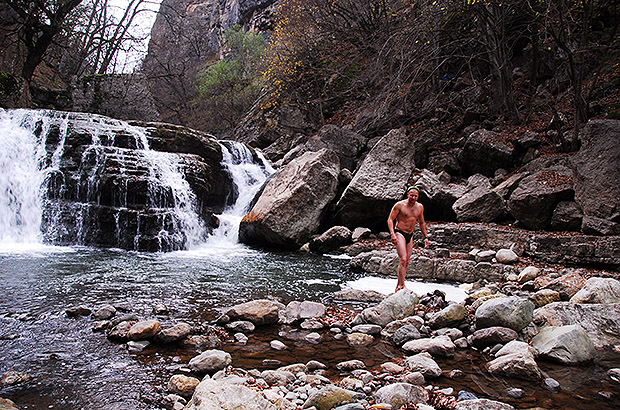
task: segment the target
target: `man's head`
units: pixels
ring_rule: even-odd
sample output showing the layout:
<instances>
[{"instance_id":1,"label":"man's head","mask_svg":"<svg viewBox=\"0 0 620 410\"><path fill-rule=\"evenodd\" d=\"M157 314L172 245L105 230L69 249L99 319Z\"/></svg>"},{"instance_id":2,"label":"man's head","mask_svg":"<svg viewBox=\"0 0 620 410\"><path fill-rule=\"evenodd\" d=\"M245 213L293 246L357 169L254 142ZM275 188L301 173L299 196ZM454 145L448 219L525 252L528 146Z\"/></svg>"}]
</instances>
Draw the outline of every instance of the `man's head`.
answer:
<instances>
[{"instance_id":1,"label":"man's head","mask_svg":"<svg viewBox=\"0 0 620 410\"><path fill-rule=\"evenodd\" d=\"M407 190L406 192L408 200L411 202L416 202L419 196L419 188L415 186L410 186Z\"/></svg>"},{"instance_id":2,"label":"man's head","mask_svg":"<svg viewBox=\"0 0 620 410\"><path fill-rule=\"evenodd\" d=\"M420 191L418 187L416 186L409 186L407 189L406 193L408 194L410 191L414 190L418 192L418 195Z\"/></svg>"}]
</instances>

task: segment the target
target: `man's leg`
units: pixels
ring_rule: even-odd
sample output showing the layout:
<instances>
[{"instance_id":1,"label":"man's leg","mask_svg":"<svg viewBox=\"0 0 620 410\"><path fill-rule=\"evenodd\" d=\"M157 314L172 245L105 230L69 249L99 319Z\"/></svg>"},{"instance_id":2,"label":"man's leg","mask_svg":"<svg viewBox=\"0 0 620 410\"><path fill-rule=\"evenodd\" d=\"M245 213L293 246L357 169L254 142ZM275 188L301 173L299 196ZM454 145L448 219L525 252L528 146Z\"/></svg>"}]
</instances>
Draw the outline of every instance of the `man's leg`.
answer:
<instances>
[{"instance_id":1,"label":"man's leg","mask_svg":"<svg viewBox=\"0 0 620 410\"><path fill-rule=\"evenodd\" d=\"M399 233L396 233L396 248L399 258L398 273L398 277L395 292L397 292L405 287L405 279L407 268L412 251L412 242L407 243L403 235Z\"/></svg>"}]
</instances>

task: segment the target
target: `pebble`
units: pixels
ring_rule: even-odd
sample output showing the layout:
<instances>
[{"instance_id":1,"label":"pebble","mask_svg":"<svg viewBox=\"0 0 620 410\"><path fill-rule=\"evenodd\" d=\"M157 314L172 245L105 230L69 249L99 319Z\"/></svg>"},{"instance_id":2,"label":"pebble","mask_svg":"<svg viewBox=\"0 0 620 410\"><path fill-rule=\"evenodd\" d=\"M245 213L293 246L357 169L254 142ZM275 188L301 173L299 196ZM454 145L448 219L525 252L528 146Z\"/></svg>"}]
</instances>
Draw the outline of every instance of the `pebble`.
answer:
<instances>
[{"instance_id":1,"label":"pebble","mask_svg":"<svg viewBox=\"0 0 620 410\"><path fill-rule=\"evenodd\" d=\"M544 379L544 387L548 390L553 393L558 393L561 389L561 387L559 383L554 379L549 377Z\"/></svg>"}]
</instances>

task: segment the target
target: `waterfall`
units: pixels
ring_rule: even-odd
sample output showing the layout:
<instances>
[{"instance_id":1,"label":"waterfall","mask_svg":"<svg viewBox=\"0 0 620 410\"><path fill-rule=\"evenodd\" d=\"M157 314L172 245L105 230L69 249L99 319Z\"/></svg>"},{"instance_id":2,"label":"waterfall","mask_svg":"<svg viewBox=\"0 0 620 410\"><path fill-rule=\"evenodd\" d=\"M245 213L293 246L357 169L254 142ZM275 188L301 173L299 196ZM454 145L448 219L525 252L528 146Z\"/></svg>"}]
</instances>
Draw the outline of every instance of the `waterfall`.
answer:
<instances>
[{"instance_id":1,"label":"waterfall","mask_svg":"<svg viewBox=\"0 0 620 410\"><path fill-rule=\"evenodd\" d=\"M253 200L260 189L275 171L259 152L254 152L258 158L254 157L253 152L244 144L231 141L221 141L223 158L222 164L228 171L232 177L234 188L233 194L237 199L218 216L219 226L208 239L208 244L234 244L238 242L238 231L241 220L248 211Z\"/></svg>"},{"instance_id":2,"label":"waterfall","mask_svg":"<svg viewBox=\"0 0 620 410\"><path fill-rule=\"evenodd\" d=\"M0 243L24 243L77 244L125 248L139 250L165 250L186 249L203 242L206 237L206 229L196 210L196 199L182 171L185 164L177 154L150 150L145 129L129 125L125 122L98 115L41 110L0 110Z\"/></svg>"}]
</instances>

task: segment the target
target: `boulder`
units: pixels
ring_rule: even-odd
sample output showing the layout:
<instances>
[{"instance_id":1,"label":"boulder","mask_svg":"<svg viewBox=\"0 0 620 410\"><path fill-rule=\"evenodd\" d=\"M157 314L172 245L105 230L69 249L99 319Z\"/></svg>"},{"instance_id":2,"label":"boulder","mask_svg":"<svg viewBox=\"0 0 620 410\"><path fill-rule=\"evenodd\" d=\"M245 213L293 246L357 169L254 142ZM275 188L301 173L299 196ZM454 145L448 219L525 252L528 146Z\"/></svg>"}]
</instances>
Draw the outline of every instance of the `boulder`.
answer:
<instances>
[{"instance_id":1,"label":"boulder","mask_svg":"<svg viewBox=\"0 0 620 410\"><path fill-rule=\"evenodd\" d=\"M262 299L248 302L233 306L225 314L232 320L247 320L257 325L261 325L278 323L279 319L279 311L285 308L282 304L270 300Z\"/></svg>"},{"instance_id":2,"label":"boulder","mask_svg":"<svg viewBox=\"0 0 620 410\"><path fill-rule=\"evenodd\" d=\"M352 229L358 226L365 226L371 229L384 229L387 216L394 203L401 199L408 180L415 165L414 157L415 147L413 140L402 130L392 130L377 142L367 155L360 167L336 204L335 225L343 225Z\"/></svg>"},{"instance_id":3,"label":"boulder","mask_svg":"<svg viewBox=\"0 0 620 410\"><path fill-rule=\"evenodd\" d=\"M409 324L403 326L399 328L394 333L391 338L393 344L400 347L405 343L411 340L420 339L421 335L417 327L413 325Z\"/></svg>"},{"instance_id":4,"label":"boulder","mask_svg":"<svg viewBox=\"0 0 620 410\"><path fill-rule=\"evenodd\" d=\"M385 294L372 290L344 289L337 292L333 295L333 299L339 301L354 301L368 303L378 303L386 298Z\"/></svg>"},{"instance_id":5,"label":"boulder","mask_svg":"<svg viewBox=\"0 0 620 410\"><path fill-rule=\"evenodd\" d=\"M406 317L413 314L415 306L419 301L418 295L406 289L403 289L391 295L375 306L363 310L355 319L360 322L355 324L368 323L384 326L397 319Z\"/></svg>"},{"instance_id":6,"label":"boulder","mask_svg":"<svg viewBox=\"0 0 620 410\"><path fill-rule=\"evenodd\" d=\"M496 170L500 168L510 170L513 165L513 158L514 148L496 133L488 130L481 129L471 133L467 139L463 148L461 159L463 170L466 174L470 174L480 173L489 177L493 176Z\"/></svg>"},{"instance_id":7,"label":"boulder","mask_svg":"<svg viewBox=\"0 0 620 410\"><path fill-rule=\"evenodd\" d=\"M407 357L404 362L405 367L409 370L415 372L419 372L426 378L436 378L442 376L442 371L437 363L428 352L424 352L411 356Z\"/></svg>"},{"instance_id":8,"label":"boulder","mask_svg":"<svg viewBox=\"0 0 620 410\"><path fill-rule=\"evenodd\" d=\"M585 216L597 218L610 222L612 226L608 233L616 235L620 234L620 160L620 120L591 120L583 129L580 135L581 147L573 159L575 200L583 211ZM587 233L598 233L593 230Z\"/></svg>"},{"instance_id":9,"label":"boulder","mask_svg":"<svg viewBox=\"0 0 620 410\"><path fill-rule=\"evenodd\" d=\"M474 221L491 222L499 219L506 214L506 206L503 199L497 193L487 186L478 186L455 201L452 208L456 216L457 221L462 222Z\"/></svg>"},{"instance_id":10,"label":"boulder","mask_svg":"<svg viewBox=\"0 0 620 410\"><path fill-rule=\"evenodd\" d=\"M180 323L169 328L163 329L158 333L157 333L153 339L155 343L165 344L174 343L186 339L189 335L191 331L191 326L186 323Z\"/></svg>"},{"instance_id":11,"label":"boulder","mask_svg":"<svg viewBox=\"0 0 620 410\"><path fill-rule=\"evenodd\" d=\"M156 335L160 331L161 327L159 320L149 320L136 323L128 330L127 336L129 340L144 340L149 339Z\"/></svg>"},{"instance_id":12,"label":"boulder","mask_svg":"<svg viewBox=\"0 0 620 410\"><path fill-rule=\"evenodd\" d=\"M518 334L515 330L505 327L495 326L477 330L471 335L471 339L472 345L480 349L489 346L494 346L492 345L507 343L518 338Z\"/></svg>"},{"instance_id":13,"label":"boulder","mask_svg":"<svg viewBox=\"0 0 620 410\"><path fill-rule=\"evenodd\" d=\"M322 127L315 136L309 138L308 143L304 144L307 150L316 151L323 148L327 148L333 151L338 155L342 169L347 169L353 172L357 167L358 158L366 147L367 139L361 135L351 130L341 128L332 124L327 124Z\"/></svg>"},{"instance_id":14,"label":"boulder","mask_svg":"<svg viewBox=\"0 0 620 410\"><path fill-rule=\"evenodd\" d=\"M534 305L530 300L517 297L501 297L485 301L476 311L476 327L479 329L496 326L507 327L519 331L526 327L532 320Z\"/></svg>"},{"instance_id":15,"label":"boulder","mask_svg":"<svg viewBox=\"0 0 620 410\"><path fill-rule=\"evenodd\" d=\"M536 279L536 277L538 277L540 273L540 269L536 267L532 266L528 266L519 272L518 278L517 281L521 284Z\"/></svg>"},{"instance_id":16,"label":"boulder","mask_svg":"<svg viewBox=\"0 0 620 410\"><path fill-rule=\"evenodd\" d=\"M488 363L488 369L491 374L522 379L530 381L536 381L542 378L542 374L535 360L534 356L527 352L506 354L498 357Z\"/></svg>"},{"instance_id":17,"label":"boulder","mask_svg":"<svg viewBox=\"0 0 620 410\"><path fill-rule=\"evenodd\" d=\"M512 250L508 249L499 249L496 254L495 257L498 263L507 264L513 264L517 262L518 262L519 258L517 254Z\"/></svg>"},{"instance_id":18,"label":"boulder","mask_svg":"<svg viewBox=\"0 0 620 410\"><path fill-rule=\"evenodd\" d=\"M394 409L399 409L411 402L425 404L429 398L428 392L423 388L419 386L406 383L392 383L380 388L375 394L375 403L387 403Z\"/></svg>"},{"instance_id":19,"label":"boulder","mask_svg":"<svg viewBox=\"0 0 620 410\"><path fill-rule=\"evenodd\" d=\"M587 280L581 289L571 297L570 302L577 303L597 303L616 304L620 303L620 281L612 278L604 278L594 277Z\"/></svg>"},{"instance_id":20,"label":"boulder","mask_svg":"<svg viewBox=\"0 0 620 410\"><path fill-rule=\"evenodd\" d=\"M288 248L298 248L310 239L319 227L328 204L334 199L338 184L339 160L333 151L324 149L316 152L308 152L280 169L267 184L253 208L242 219L239 229L239 240L247 244Z\"/></svg>"},{"instance_id":21,"label":"boulder","mask_svg":"<svg viewBox=\"0 0 620 410\"><path fill-rule=\"evenodd\" d=\"M515 410L515 408L508 404L500 402L487 399L471 399L469 400L462 400L457 402L453 410Z\"/></svg>"},{"instance_id":22,"label":"boulder","mask_svg":"<svg viewBox=\"0 0 620 410\"><path fill-rule=\"evenodd\" d=\"M190 370L201 374L208 373L215 373L215 372L223 369L232 363L232 358L229 353L219 350L208 350L192 358L189 363Z\"/></svg>"},{"instance_id":23,"label":"boulder","mask_svg":"<svg viewBox=\"0 0 620 410\"><path fill-rule=\"evenodd\" d=\"M309 396L305 403L303 404L302 408L308 408L313 406L318 410L330 410L340 405L353 402L356 395L354 392L337 387L333 385L329 385L322 388Z\"/></svg>"},{"instance_id":24,"label":"boulder","mask_svg":"<svg viewBox=\"0 0 620 410\"><path fill-rule=\"evenodd\" d=\"M586 304L566 302L555 302L536 309L534 316L534 321L537 325L542 326L546 325L559 327L567 325L578 325L586 331L593 343L596 349L601 349L607 346L611 346L620 344L620 304Z\"/></svg>"},{"instance_id":25,"label":"boulder","mask_svg":"<svg viewBox=\"0 0 620 410\"><path fill-rule=\"evenodd\" d=\"M576 272L570 272L565 274L558 278L554 279L546 285L541 288L544 289L550 289L559 292L562 300L568 300L574 296L585 284L585 278Z\"/></svg>"},{"instance_id":26,"label":"boulder","mask_svg":"<svg viewBox=\"0 0 620 410\"><path fill-rule=\"evenodd\" d=\"M534 303L535 307L538 308L546 305L550 303L557 302L561 301L561 296L559 292L549 289L543 289L536 292L530 296L530 300Z\"/></svg>"},{"instance_id":27,"label":"boulder","mask_svg":"<svg viewBox=\"0 0 620 410\"><path fill-rule=\"evenodd\" d=\"M319 318L325 316L326 308L324 304L318 302L306 301L301 302L297 301L291 301L287 306L284 314L286 323L290 324L300 320L315 318Z\"/></svg>"},{"instance_id":28,"label":"boulder","mask_svg":"<svg viewBox=\"0 0 620 410\"><path fill-rule=\"evenodd\" d=\"M582 226L583 214L577 203L573 201L563 201L558 203L552 214L551 223L551 229L559 231L579 231Z\"/></svg>"},{"instance_id":29,"label":"boulder","mask_svg":"<svg viewBox=\"0 0 620 410\"><path fill-rule=\"evenodd\" d=\"M312 252L321 253L325 253L336 249L351 243L352 233L349 228L342 226L334 226L319 236L311 240L309 244L309 247Z\"/></svg>"},{"instance_id":30,"label":"boulder","mask_svg":"<svg viewBox=\"0 0 620 410\"><path fill-rule=\"evenodd\" d=\"M351 235L351 239L354 243L360 241L358 240L364 239L370 236L372 232L370 229L363 227L358 227L353 230L353 231Z\"/></svg>"},{"instance_id":31,"label":"boulder","mask_svg":"<svg viewBox=\"0 0 620 410\"><path fill-rule=\"evenodd\" d=\"M461 304L456 303L452 303L445 308L438 312L432 314L428 319L428 323L431 328L438 329L440 328L457 326L459 324L467 317L468 313L465 307Z\"/></svg>"},{"instance_id":32,"label":"boulder","mask_svg":"<svg viewBox=\"0 0 620 410\"><path fill-rule=\"evenodd\" d=\"M225 379L213 380L209 378L204 378L196 388L190 402L185 408L185 410L202 410L225 409L264 410L277 410L279 409L258 392L240 384L229 382Z\"/></svg>"},{"instance_id":33,"label":"boulder","mask_svg":"<svg viewBox=\"0 0 620 410\"><path fill-rule=\"evenodd\" d=\"M540 356L555 361L566 364L577 364L591 361L595 356L595 350L592 341L586 332L578 325L568 325L559 327L547 326L541 329L537 335L532 340L532 345L538 352Z\"/></svg>"},{"instance_id":34,"label":"boulder","mask_svg":"<svg viewBox=\"0 0 620 410\"><path fill-rule=\"evenodd\" d=\"M538 353L536 349L528 344L528 343L516 340L512 340L504 345L500 350L495 353L495 357L498 357L510 354L514 354L529 355L536 357Z\"/></svg>"},{"instance_id":35,"label":"boulder","mask_svg":"<svg viewBox=\"0 0 620 410\"><path fill-rule=\"evenodd\" d=\"M516 190L512 193L508 202L508 207L510 212L517 220L519 224L528 229L539 230L547 228L550 224L553 212L559 202L571 199L574 193L572 184L573 174L569 168L560 166L550 168L541 170L521 180Z\"/></svg>"},{"instance_id":36,"label":"boulder","mask_svg":"<svg viewBox=\"0 0 620 410\"><path fill-rule=\"evenodd\" d=\"M428 352L432 355L448 357L453 357L456 347L449 336L439 336L432 338L424 338L415 340L411 340L405 343L401 348L407 353L412 354L416 354L424 352Z\"/></svg>"},{"instance_id":37,"label":"boulder","mask_svg":"<svg viewBox=\"0 0 620 410\"><path fill-rule=\"evenodd\" d=\"M179 395L183 397L191 397L200 382L200 380L196 378L178 374L171 377L168 383L168 390L173 393Z\"/></svg>"}]
</instances>

